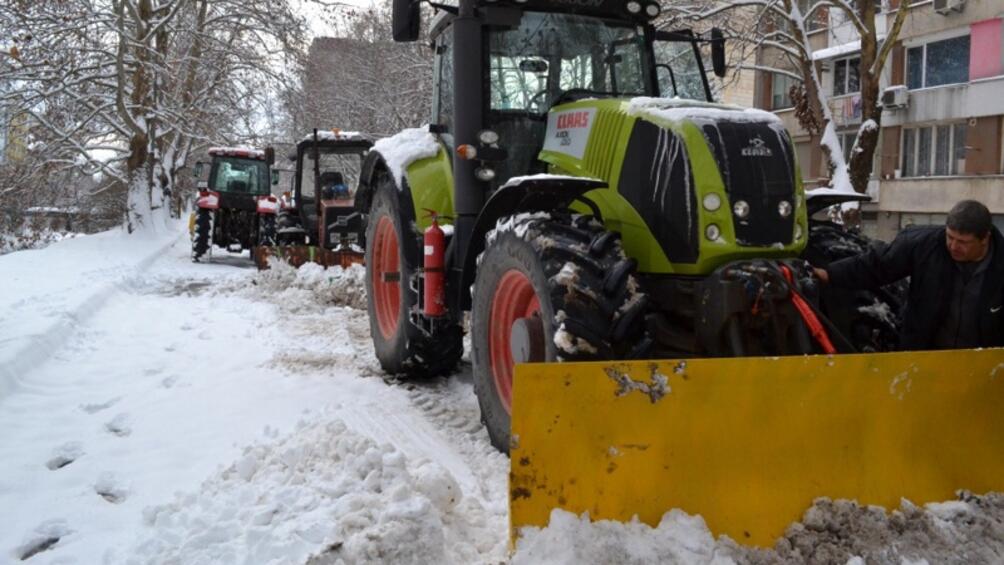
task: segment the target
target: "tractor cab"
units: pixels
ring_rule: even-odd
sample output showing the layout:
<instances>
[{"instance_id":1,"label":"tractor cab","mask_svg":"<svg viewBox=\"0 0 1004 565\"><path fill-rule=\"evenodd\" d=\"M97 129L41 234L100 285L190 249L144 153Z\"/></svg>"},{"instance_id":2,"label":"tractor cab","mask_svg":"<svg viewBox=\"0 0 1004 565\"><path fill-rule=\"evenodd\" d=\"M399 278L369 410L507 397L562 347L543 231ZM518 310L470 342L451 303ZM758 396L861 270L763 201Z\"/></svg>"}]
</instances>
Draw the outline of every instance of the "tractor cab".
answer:
<instances>
[{"instance_id":1,"label":"tractor cab","mask_svg":"<svg viewBox=\"0 0 1004 565\"><path fill-rule=\"evenodd\" d=\"M716 71L724 75L724 47L717 29L708 40L686 30L670 32L655 30L650 21L660 13L656 2L599 2L597 9L568 8L569 3L531 1L511 4L491 3L480 8L484 49L476 64L482 81L471 86L482 90L480 127L494 132L503 141L506 155L478 176L481 181L492 175L493 190L513 176L546 172L546 164L537 158L545 144L549 121L561 120L562 138L553 141L568 148L586 144L574 135L577 128L563 128L578 119L581 130L588 132L585 114L565 116L552 112L552 108L580 100L617 98L654 97L689 99L701 102L713 102L713 93L706 74L705 53L714 58ZM454 28L459 15L445 10L435 18L430 34L437 54L435 73L433 119L448 147L454 144L456 106L476 103L477 99L455 93Z\"/></svg>"},{"instance_id":2,"label":"tractor cab","mask_svg":"<svg viewBox=\"0 0 1004 565\"><path fill-rule=\"evenodd\" d=\"M280 213L278 235L280 245L311 245L332 249L342 246L362 246L363 215L355 210L354 199L363 160L372 144L359 133L336 131L315 131L297 143L295 157L295 171L292 183L292 192L284 200L284 208Z\"/></svg>"}]
</instances>

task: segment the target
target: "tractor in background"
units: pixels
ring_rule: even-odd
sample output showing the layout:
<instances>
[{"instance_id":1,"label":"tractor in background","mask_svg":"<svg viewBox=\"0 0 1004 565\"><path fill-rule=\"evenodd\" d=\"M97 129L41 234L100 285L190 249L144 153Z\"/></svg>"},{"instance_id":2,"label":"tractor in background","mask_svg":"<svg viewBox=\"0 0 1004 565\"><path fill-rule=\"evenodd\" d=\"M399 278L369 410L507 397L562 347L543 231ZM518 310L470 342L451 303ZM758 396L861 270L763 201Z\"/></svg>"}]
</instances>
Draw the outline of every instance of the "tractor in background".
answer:
<instances>
[{"instance_id":1,"label":"tractor in background","mask_svg":"<svg viewBox=\"0 0 1004 565\"><path fill-rule=\"evenodd\" d=\"M207 150L211 158L208 181L200 181L195 210L189 223L192 240L192 260L199 263L216 245L232 253L240 253L248 249L253 259L255 247L273 245L275 238L276 215L279 208L278 198L271 194L271 186L278 184L279 172L271 169L274 162L274 151L271 147L264 150L245 147L214 147ZM194 171L196 177L202 179L206 163L197 162Z\"/></svg>"},{"instance_id":2,"label":"tractor in background","mask_svg":"<svg viewBox=\"0 0 1004 565\"><path fill-rule=\"evenodd\" d=\"M274 245L259 247L254 258L259 269L267 269L270 256L280 258L295 266L308 262L315 262L327 267L337 265L344 267L363 262L365 214L355 207L355 195L363 160L373 143L360 134L333 129L326 131L315 131L298 142L289 159L295 163L290 190L281 195L277 219Z\"/></svg>"}]
</instances>

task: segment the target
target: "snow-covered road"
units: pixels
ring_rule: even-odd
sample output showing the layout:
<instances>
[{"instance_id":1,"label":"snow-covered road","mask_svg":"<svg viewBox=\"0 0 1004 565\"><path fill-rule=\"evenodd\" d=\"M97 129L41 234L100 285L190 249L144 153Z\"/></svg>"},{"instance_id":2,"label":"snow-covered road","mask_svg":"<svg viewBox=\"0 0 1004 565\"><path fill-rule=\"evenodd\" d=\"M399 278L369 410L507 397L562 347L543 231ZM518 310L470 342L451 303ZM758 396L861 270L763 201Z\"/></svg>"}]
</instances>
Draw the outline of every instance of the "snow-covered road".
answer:
<instances>
[{"instance_id":1,"label":"snow-covered road","mask_svg":"<svg viewBox=\"0 0 1004 565\"><path fill-rule=\"evenodd\" d=\"M467 362L450 378L402 382L383 376L373 355L360 268L324 270L314 265L257 272L249 259L220 252L208 263L191 264L187 238L178 229L145 237L108 232L61 242L42 250L0 256L0 563L285 563L318 565L330 563L500 563L508 560L507 458L493 450L481 425ZM708 564L869 563L1004 563L1004 495L975 496L962 492L959 500L917 508L906 500L897 512L820 498L771 550L742 547L724 537L714 539L701 518L672 509L656 529L640 523L596 522L555 509L548 529L527 528L512 557L512 563L704 563Z\"/></svg>"},{"instance_id":2,"label":"snow-covered road","mask_svg":"<svg viewBox=\"0 0 1004 565\"><path fill-rule=\"evenodd\" d=\"M74 324L44 362L17 375L16 388L0 402L0 562L32 556L31 562L281 562L386 560L420 562L499 562L507 558L506 459L492 449L480 424L468 370L450 379L398 384L381 376L370 348L368 323L360 293L362 270L278 269L259 275L248 258L218 253L209 264L191 264L186 239L175 237L173 246L151 264L103 272L115 288L83 323ZM59 261L58 245L47 249L48 261ZM80 244L66 252L85 255L91 248ZM76 284L101 286L101 275Z\"/></svg>"}]
</instances>

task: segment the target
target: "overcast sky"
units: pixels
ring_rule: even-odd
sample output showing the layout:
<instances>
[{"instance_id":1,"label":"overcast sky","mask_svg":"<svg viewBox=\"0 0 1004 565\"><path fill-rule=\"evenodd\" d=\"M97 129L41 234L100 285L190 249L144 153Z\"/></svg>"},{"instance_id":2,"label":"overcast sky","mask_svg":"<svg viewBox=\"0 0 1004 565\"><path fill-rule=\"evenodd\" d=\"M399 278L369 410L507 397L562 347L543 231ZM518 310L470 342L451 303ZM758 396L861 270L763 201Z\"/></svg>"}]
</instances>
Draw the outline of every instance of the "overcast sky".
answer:
<instances>
[{"instance_id":1,"label":"overcast sky","mask_svg":"<svg viewBox=\"0 0 1004 565\"><path fill-rule=\"evenodd\" d=\"M293 0L294 3L298 3L304 13L308 16L311 26L311 30L314 37L323 36L334 36L334 29L329 25L325 16L325 9L315 3L308 0ZM327 0L333 3L336 2L347 5L353 5L363 7L368 7L375 3L387 0Z\"/></svg>"}]
</instances>

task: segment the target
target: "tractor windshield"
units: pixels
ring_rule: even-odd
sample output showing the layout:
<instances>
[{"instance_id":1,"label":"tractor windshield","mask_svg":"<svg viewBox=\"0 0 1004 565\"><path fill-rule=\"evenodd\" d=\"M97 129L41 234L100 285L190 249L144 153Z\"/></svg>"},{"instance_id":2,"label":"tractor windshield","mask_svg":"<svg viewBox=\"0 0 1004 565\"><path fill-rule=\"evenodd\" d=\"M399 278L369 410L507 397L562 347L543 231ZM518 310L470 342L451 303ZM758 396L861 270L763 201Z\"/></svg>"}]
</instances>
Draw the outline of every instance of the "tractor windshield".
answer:
<instances>
[{"instance_id":1,"label":"tractor windshield","mask_svg":"<svg viewBox=\"0 0 1004 565\"><path fill-rule=\"evenodd\" d=\"M585 94L631 96L656 94L649 85L649 64L643 32L637 27L623 22L572 14L532 12L523 12L519 26L494 30L490 33L489 52L490 109L498 111L518 111L543 115L562 93L574 90Z\"/></svg>"},{"instance_id":2,"label":"tractor windshield","mask_svg":"<svg viewBox=\"0 0 1004 565\"><path fill-rule=\"evenodd\" d=\"M268 194L270 190L268 167L264 161L234 157L214 157L209 185L211 190L223 192L232 192L254 194Z\"/></svg>"},{"instance_id":3,"label":"tractor windshield","mask_svg":"<svg viewBox=\"0 0 1004 565\"><path fill-rule=\"evenodd\" d=\"M317 173L320 178L322 190L333 178L342 178L340 183L346 187L350 195L358 184L358 179L362 164L363 154L359 152L347 153L323 146L318 148ZM319 191L315 183L315 160L313 150L309 148L305 152L302 160L301 197L307 199L316 197Z\"/></svg>"}]
</instances>

